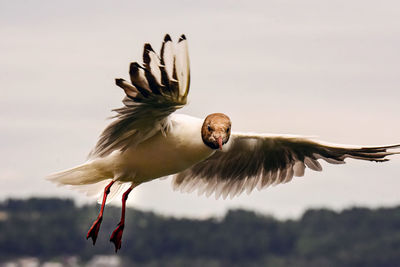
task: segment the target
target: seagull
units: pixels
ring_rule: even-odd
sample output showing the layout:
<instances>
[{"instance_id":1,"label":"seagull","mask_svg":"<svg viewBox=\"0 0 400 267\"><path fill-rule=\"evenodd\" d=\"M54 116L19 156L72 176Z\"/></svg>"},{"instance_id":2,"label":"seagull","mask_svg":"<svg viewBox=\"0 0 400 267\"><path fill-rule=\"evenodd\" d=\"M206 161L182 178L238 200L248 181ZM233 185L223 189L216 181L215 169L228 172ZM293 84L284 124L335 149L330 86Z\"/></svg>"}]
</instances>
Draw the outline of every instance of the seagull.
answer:
<instances>
[{"instance_id":1,"label":"seagull","mask_svg":"<svg viewBox=\"0 0 400 267\"><path fill-rule=\"evenodd\" d=\"M400 147L400 144L368 147L332 144L300 136L233 132L231 119L224 113L213 113L202 119L186 115L173 113L186 104L189 91L190 77L188 46L186 36L182 34L176 44L167 33L164 38L159 56L147 42L144 46L143 63L131 62L129 70L130 82L123 79L116 79L115 84L124 90L123 107L114 110L116 114L113 121L104 129L87 162L74 168L53 174L47 178L61 185L69 185L90 195L100 195L101 206L99 214L87 234L86 239L92 238L93 246L96 242L107 200L124 191L122 198L122 209L120 221L109 240L115 245L116 252L120 249L125 220L125 208L127 199L132 189L141 184L155 179L173 175L172 183L174 188L184 192L190 192L197 190L199 195L204 194L208 196L214 194L216 198L240 195L245 190L248 194L255 188L260 190L269 186L290 182L294 176L300 177L304 175L306 167L315 171L322 171L320 159L332 164L343 164L346 158L379 162L388 161L388 156L400 153L393 150Z\"/></svg>"}]
</instances>

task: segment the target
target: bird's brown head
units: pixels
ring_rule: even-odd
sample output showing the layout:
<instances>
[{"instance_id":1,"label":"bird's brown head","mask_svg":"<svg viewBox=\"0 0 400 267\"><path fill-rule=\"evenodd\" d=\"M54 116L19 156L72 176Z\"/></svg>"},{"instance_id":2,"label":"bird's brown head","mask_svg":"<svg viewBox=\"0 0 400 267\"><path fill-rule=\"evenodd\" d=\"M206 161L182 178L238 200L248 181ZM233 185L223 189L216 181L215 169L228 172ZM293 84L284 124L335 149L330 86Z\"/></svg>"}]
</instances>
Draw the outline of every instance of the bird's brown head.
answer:
<instances>
[{"instance_id":1,"label":"bird's brown head","mask_svg":"<svg viewBox=\"0 0 400 267\"><path fill-rule=\"evenodd\" d=\"M221 149L224 144L228 142L230 136L231 130L231 122L228 116L224 114L220 113L213 113L206 117L202 126L201 133L203 142L208 146L213 149Z\"/></svg>"}]
</instances>

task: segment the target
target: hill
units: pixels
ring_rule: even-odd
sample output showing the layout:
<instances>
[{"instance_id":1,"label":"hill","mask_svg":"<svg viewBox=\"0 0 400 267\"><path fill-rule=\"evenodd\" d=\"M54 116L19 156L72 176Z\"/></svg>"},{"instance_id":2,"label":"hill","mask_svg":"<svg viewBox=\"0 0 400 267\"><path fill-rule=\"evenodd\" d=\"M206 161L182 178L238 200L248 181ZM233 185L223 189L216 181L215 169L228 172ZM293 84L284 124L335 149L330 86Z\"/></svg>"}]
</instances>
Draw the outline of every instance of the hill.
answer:
<instances>
[{"instance_id":1,"label":"hill","mask_svg":"<svg viewBox=\"0 0 400 267\"><path fill-rule=\"evenodd\" d=\"M130 208L127 211L127 218L122 247L118 255L122 257L124 265L128 266L134 263L138 266L307 266L398 266L400 259L400 207L379 209L353 208L339 212L323 209L306 211L300 219L281 221L272 217L245 210L231 210L222 218L211 218L202 220L167 217ZM120 208L111 206L106 207L106 213L95 248L85 238L88 228L96 217L99 207L95 205L78 207L72 200L31 198L24 200L10 199L0 203L0 263L17 258L32 256L42 261L51 260L60 261L67 256L77 256L82 263L89 261L94 255L114 255L114 249L108 238L120 217Z\"/></svg>"}]
</instances>

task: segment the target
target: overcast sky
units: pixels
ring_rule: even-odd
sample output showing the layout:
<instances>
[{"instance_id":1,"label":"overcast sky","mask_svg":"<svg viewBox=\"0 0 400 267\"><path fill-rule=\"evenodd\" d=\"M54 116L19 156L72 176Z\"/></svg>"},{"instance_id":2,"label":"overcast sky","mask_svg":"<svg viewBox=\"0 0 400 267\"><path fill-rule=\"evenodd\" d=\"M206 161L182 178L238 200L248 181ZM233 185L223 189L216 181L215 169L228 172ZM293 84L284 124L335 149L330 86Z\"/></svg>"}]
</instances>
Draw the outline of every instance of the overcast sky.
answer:
<instances>
[{"instance_id":1,"label":"overcast sky","mask_svg":"<svg viewBox=\"0 0 400 267\"><path fill-rule=\"evenodd\" d=\"M127 78L129 62L141 60L143 43L150 42L157 51L166 32L176 39L185 32L189 43L192 78L189 105L179 112L201 117L214 112L224 112L232 118L234 131L245 131L313 135L330 142L367 145L400 143L400 5L398 1L330 1L313 0L295 1L116 1L0 1L0 176L1 200L10 197L55 196L72 197L80 203L91 203L95 201L66 188L59 188L43 179L47 174L83 163L101 131L109 122L110 110L119 106L124 93L113 84L116 77ZM285 218L299 216L306 208L317 207L342 208L355 205L373 207L398 205L400 201L400 156L394 156L390 162L382 164L349 160L347 165L333 166L324 165L323 173L307 172L305 177L293 179L290 183L243 195L232 200L217 200L195 194L183 194L173 191L169 179L153 181L135 188L128 201L130 206L177 216L203 217L223 214L228 208L243 207Z\"/></svg>"}]
</instances>

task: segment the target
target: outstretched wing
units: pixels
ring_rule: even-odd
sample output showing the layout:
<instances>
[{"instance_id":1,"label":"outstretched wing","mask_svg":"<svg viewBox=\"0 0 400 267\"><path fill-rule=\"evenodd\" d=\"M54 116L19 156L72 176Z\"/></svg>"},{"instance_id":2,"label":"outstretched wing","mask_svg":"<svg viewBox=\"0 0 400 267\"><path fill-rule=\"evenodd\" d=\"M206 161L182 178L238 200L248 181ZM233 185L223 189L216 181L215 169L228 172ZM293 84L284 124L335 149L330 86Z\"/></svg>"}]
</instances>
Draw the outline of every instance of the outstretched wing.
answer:
<instances>
[{"instance_id":1,"label":"outstretched wing","mask_svg":"<svg viewBox=\"0 0 400 267\"><path fill-rule=\"evenodd\" d=\"M118 114L114 116L115 120L105 129L90 156L105 156L116 150L124 150L141 142L152 136L159 131L166 131L168 126L167 117L176 110L182 107L186 104L189 90L190 79L189 58L186 38L183 34L175 46L167 33L164 39L161 50L160 57L156 54L150 44L144 44L143 61L143 66L135 62L131 62L129 71L131 83L122 79L116 79L116 84L124 90L126 95L123 101L124 107L113 110Z\"/></svg>"},{"instance_id":2,"label":"outstretched wing","mask_svg":"<svg viewBox=\"0 0 400 267\"><path fill-rule=\"evenodd\" d=\"M302 137L291 136L267 135L232 133L230 142L225 150L214 153L211 157L176 175L173 180L174 189L179 189L184 192L190 192L198 188L199 195L204 193L208 196L214 193L216 198L239 195L246 189L249 194L256 186L259 190L270 185L289 182L295 176L303 176L306 167L321 172L322 168L318 160L322 159L329 163L336 164L343 164L345 158L350 158L380 162L387 161L387 156L400 153L400 152L388 152L387 149L399 148L400 144L396 145L376 147L362 147L335 145L331 145L313 141Z\"/></svg>"}]
</instances>

